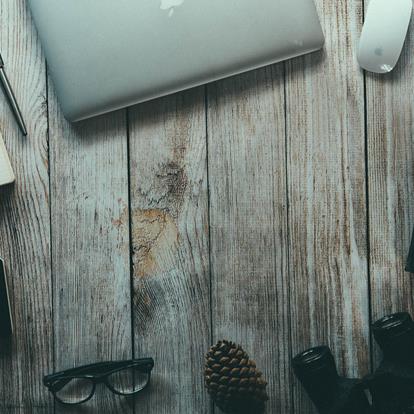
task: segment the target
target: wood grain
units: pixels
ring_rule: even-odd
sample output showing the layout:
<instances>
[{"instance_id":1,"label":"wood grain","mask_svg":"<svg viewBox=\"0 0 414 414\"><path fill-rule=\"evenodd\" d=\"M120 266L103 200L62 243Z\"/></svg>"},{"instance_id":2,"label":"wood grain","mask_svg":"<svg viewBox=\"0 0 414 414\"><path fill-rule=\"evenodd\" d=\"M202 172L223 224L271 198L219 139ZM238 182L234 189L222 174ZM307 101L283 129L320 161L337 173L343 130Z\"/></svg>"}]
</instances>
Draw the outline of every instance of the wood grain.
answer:
<instances>
[{"instance_id":1,"label":"wood grain","mask_svg":"<svg viewBox=\"0 0 414 414\"><path fill-rule=\"evenodd\" d=\"M290 412L290 377L289 372L290 350L289 327L289 283L287 267L287 219L284 102L284 82L283 65L277 65L208 86L208 129L212 282L212 313L214 341L227 339L239 342L256 362L269 382L270 399L267 412Z\"/></svg>"},{"instance_id":2,"label":"wood grain","mask_svg":"<svg viewBox=\"0 0 414 414\"><path fill-rule=\"evenodd\" d=\"M49 184L47 142L46 83L44 59L29 15L23 0L1 0L0 5L0 48L10 80L27 123L29 133L28 137L22 137L4 96L0 93L0 126L17 178L15 186L0 189L0 254L6 261L15 328L13 339L0 341L0 412L6 414L51 412L52 406L51 400L41 381L42 376L52 369L53 358L51 314L52 310L50 248Z\"/></svg>"},{"instance_id":3,"label":"wood grain","mask_svg":"<svg viewBox=\"0 0 414 414\"><path fill-rule=\"evenodd\" d=\"M100 361L129 359L132 355L131 348L132 344L129 248L128 171L126 112L122 111L72 126L63 118L52 89L50 89L49 111L50 125L51 197L52 225L52 264L53 274L55 371ZM116 396L104 387L98 387L95 397L82 408L82 412L123 413L134 412L127 399ZM79 412L79 406L69 410L57 404L55 412Z\"/></svg>"},{"instance_id":4,"label":"wood grain","mask_svg":"<svg viewBox=\"0 0 414 414\"><path fill-rule=\"evenodd\" d=\"M412 55L414 39L411 29L399 64L391 74L383 75L366 74L367 101L368 176L369 192L370 257L372 316L374 321L390 313L404 311L414 312L414 293L412 277L404 271L414 224L414 210L412 206L412 196L414 192L414 145L413 132L414 96L413 85L414 61Z\"/></svg>"},{"instance_id":5,"label":"wood grain","mask_svg":"<svg viewBox=\"0 0 414 414\"><path fill-rule=\"evenodd\" d=\"M203 356L208 348L210 335L210 301L206 140L204 89L200 88L139 106L130 111L130 159L132 234L134 273L134 301L135 353L136 357L153 356L156 362L151 388L148 394L137 401L136 412L164 414L177 413L209 413L209 406L203 384Z\"/></svg>"},{"instance_id":6,"label":"wood grain","mask_svg":"<svg viewBox=\"0 0 414 414\"><path fill-rule=\"evenodd\" d=\"M29 128L29 138L22 138L5 100L0 94L0 126L18 179L15 186L0 190L0 255L7 260L16 331L12 339L0 341L0 412L7 414L79 412L56 405L40 381L45 373L93 361L146 356L154 356L156 364L151 389L134 402L114 396L100 386L94 399L82 408L82 412L117 413L215 413L203 386L203 356L211 342L226 338L242 343L269 380L268 413L315 413L290 369L290 357L308 347L326 342L333 349L341 374L360 376L370 371L369 302L373 320L393 311L414 311L413 281L403 270L414 223L410 200L414 185L413 114L413 31L410 35L400 64L392 74L384 76L365 75L358 68L355 55L363 16L364 2L316 0L327 40L325 51L181 93L73 126L63 119L50 80L47 88L46 68L35 30L23 0L0 1L0 49Z\"/></svg>"},{"instance_id":7,"label":"wood grain","mask_svg":"<svg viewBox=\"0 0 414 414\"><path fill-rule=\"evenodd\" d=\"M369 370L369 318L367 252L367 223L365 171L364 90L363 76L358 67L355 56L362 19L362 3L336 2L318 0L317 4L326 38L325 51L288 62L286 90L287 98L287 122L289 213L292 340L294 354L310 347L326 343L331 346L341 374L352 376L365 375ZM294 400L294 412L303 414L314 412L297 381L295 381Z\"/></svg>"}]
</instances>

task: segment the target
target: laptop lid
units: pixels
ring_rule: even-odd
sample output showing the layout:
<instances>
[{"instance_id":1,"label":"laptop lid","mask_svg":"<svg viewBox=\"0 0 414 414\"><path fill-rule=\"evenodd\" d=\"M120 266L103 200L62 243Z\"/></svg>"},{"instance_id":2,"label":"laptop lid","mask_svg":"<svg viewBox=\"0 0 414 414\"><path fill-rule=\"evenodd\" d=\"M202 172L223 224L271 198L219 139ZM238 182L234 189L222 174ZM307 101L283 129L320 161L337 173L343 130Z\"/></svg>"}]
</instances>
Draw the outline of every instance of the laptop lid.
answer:
<instances>
[{"instance_id":1,"label":"laptop lid","mask_svg":"<svg viewBox=\"0 0 414 414\"><path fill-rule=\"evenodd\" d=\"M69 0L28 0L43 44L51 75L65 116L72 121L76 121L165 95L316 50L322 47L324 39L313 0Z\"/></svg>"}]
</instances>

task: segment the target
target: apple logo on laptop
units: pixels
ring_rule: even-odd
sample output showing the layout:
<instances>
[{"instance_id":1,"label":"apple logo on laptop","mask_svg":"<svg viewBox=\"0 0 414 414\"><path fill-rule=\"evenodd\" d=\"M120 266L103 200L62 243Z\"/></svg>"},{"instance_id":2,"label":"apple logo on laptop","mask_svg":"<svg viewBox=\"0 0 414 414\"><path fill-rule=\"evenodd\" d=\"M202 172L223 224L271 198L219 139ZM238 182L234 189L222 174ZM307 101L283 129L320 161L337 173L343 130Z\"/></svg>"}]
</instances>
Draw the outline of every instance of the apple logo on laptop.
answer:
<instances>
[{"instance_id":1,"label":"apple logo on laptop","mask_svg":"<svg viewBox=\"0 0 414 414\"><path fill-rule=\"evenodd\" d=\"M174 15L175 8L181 6L184 2L184 0L161 0L161 7L160 5L161 10L168 10L169 12L169 17L172 17L173 13Z\"/></svg>"}]
</instances>

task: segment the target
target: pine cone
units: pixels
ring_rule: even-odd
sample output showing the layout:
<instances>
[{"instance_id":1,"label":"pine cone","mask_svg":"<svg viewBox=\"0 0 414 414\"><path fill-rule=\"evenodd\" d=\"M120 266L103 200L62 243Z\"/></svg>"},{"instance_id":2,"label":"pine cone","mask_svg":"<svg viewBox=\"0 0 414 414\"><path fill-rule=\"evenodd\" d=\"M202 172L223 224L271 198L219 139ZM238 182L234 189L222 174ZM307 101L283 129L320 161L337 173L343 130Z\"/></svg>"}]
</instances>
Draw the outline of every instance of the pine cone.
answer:
<instances>
[{"instance_id":1,"label":"pine cone","mask_svg":"<svg viewBox=\"0 0 414 414\"><path fill-rule=\"evenodd\" d=\"M255 362L250 360L248 355L240 346L228 341L220 341L217 345L212 347L206 356L205 377L206 388L218 407L224 412L230 414L251 414L262 413L264 410L264 404L268 399L266 391L267 382L264 379L261 372L257 370Z\"/></svg>"}]
</instances>

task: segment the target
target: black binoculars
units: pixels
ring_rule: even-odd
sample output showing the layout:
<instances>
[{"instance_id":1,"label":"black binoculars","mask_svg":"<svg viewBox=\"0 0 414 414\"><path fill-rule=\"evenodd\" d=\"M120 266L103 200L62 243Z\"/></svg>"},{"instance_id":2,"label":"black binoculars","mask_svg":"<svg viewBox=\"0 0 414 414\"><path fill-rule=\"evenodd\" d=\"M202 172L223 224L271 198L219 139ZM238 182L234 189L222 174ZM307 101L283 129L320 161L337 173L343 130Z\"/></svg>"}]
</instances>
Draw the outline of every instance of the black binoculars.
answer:
<instances>
[{"instance_id":1,"label":"black binoculars","mask_svg":"<svg viewBox=\"0 0 414 414\"><path fill-rule=\"evenodd\" d=\"M371 405L365 393L363 382L356 379L343 378L339 376L334 359L330 349L325 346L322 346L310 349L296 356L293 360L293 367L296 375L304 387L320 414L348 414L353 413L368 414L373 412Z\"/></svg>"},{"instance_id":2,"label":"black binoculars","mask_svg":"<svg viewBox=\"0 0 414 414\"><path fill-rule=\"evenodd\" d=\"M361 379L352 379L340 377L337 370L333 355L328 347L322 346L310 349L296 356L293 360L293 368L296 375L304 387L320 414L414 414L414 323L409 313L399 313L382 318L373 325L373 336L383 352L383 360L374 374Z\"/></svg>"},{"instance_id":3,"label":"black binoculars","mask_svg":"<svg viewBox=\"0 0 414 414\"><path fill-rule=\"evenodd\" d=\"M399 313L382 318L373 325L373 333L376 341L380 347L383 353L383 360L373 376L367 377L366 381L378 409L379 413L395 414L402 413L414 413L414 323L411 317L408 313Z\"/></svg>"}]
</instances>

